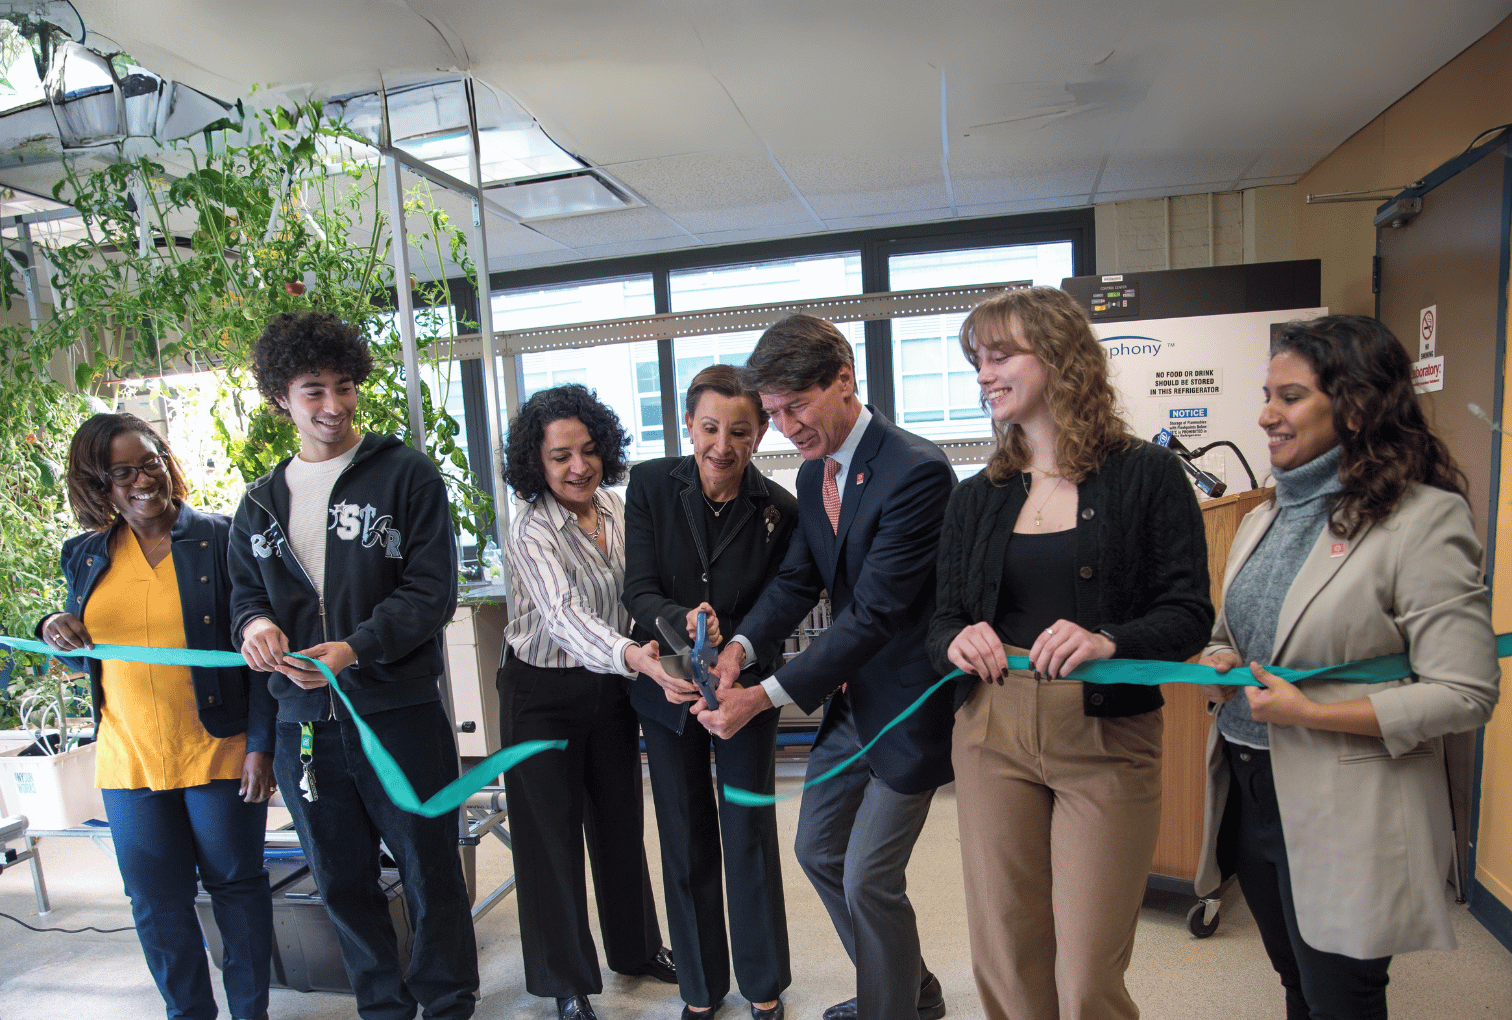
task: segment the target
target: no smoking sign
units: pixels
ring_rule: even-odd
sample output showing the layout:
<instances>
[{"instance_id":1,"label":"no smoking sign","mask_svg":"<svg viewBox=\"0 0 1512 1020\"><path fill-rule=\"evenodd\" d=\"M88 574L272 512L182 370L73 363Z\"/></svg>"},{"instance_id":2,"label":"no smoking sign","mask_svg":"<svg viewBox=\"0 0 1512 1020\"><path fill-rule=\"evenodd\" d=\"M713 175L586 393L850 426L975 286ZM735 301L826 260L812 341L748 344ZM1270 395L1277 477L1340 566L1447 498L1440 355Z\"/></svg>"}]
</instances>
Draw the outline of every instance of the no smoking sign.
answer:
<instances>
[{"instance_id":1,"label":"no smoking sign","mask_svg":"<svg viewBox=\"0 0 1512 1020\"><path fill-rule=\"evenodd\" d=\"M1436 344L1437 322L1436 304L1422 309L1420 313L1420 345L1418 359L1422 360L1436 355Z\"/></svg>"}]
</instances>

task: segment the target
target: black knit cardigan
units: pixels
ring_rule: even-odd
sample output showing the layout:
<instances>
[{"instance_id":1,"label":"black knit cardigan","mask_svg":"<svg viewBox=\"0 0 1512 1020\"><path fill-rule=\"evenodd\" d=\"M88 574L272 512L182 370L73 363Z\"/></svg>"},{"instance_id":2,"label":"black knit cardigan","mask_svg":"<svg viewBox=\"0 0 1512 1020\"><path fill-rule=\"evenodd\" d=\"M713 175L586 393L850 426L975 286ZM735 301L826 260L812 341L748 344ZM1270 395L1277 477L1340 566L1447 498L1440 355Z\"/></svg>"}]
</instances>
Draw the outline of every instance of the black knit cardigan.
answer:
<instances>
[{"instance_id":1,"label":"black knit cardigan","mask_svg":"<svg viewBox=\"0 0 1512 1020\"><path fill-rule=\"evenodd\" d=\"M1076 529L1076 623L1091 631L1106 631L1117 643L1117 658L1183 661L1205 647L1214 623L1203 521L1193 490L1173 452L1137 439L1127 448L1106 456L1098 471L1079 484ZM1027 474L1014 474L999 486L983 472L963 483L954 492L947 507L937 567L937 607L927 640L934 667L943 674L955 669L945 655L950 643L965 626L995 619L1007 546L1026 496ZM1083 684L1084 713L1090 716L1125 717L1153 710L1164 703L1158 686ZM963 703L975 679L962 684L956 703Z\"/></svg>"}]
</instances>

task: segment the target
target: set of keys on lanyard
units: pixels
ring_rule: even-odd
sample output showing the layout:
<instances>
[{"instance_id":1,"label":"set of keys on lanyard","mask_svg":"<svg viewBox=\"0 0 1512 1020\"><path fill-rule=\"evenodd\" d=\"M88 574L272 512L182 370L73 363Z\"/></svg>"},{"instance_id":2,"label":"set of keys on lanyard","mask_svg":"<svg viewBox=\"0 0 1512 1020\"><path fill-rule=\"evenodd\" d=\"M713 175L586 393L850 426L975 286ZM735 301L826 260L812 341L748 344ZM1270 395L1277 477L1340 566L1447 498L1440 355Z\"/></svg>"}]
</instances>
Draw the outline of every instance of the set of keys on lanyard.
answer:
<instances>
[{"instance_id":1,"label":"set of keys on lanyard","mask_svg":"<svg viewBox=\"0 0 1512 1020\"><path fill-rule=\"evenodd\" d=\"M304 721L301 725L300 759L301 767L301 776L299 784L301 795L307 802L315 802L318 798L314 773L312 769L313 755L313 723Z\"/></svg>"}]
</instances>

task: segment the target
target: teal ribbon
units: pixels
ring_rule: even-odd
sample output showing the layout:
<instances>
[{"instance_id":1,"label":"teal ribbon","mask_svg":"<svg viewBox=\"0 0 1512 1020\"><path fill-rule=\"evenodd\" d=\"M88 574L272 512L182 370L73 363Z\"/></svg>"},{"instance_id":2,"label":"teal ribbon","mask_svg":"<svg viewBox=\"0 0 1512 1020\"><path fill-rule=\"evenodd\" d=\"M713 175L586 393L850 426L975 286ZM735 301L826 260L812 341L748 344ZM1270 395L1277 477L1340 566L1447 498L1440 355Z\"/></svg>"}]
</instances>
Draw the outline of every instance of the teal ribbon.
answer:
<instances>
[{"instance_id":1,"label":"teal ribbon","mask_svg":"<svg viewBox=\"0 0 1512 1020\"><path fill-rule=\"evenodd\" d=\"M357 712L327 666L317 660L290 652L291 657L311 663L320 671L347 709L358 731L362 747L386 793L397 807L411 813L431 818L457 811L473 793L491 784L498 775L536 754L548 749L566 749L566 740L522 742L494 753L423 802L419 798L398 764ZM244 657L236 652L177 648L164 648L101 644L90 648L67 652L66 657L83 657L175 666L200 667L240 667L246 665ZM0 643L20 650L62 658L65 654L42 642L0 636Z\"/></svg>"},{"instance_id":2,"label":"teal ribbon","mask_svg":"<svg viewBox=\"0 0 1512 1020\"><path fill-rule=\"evenodd\" d=\"M1085 662L1076 668L1067 678L1100 684L1132 684L1155 686L1165 683L1212 684L1235 686L1264 686L1246 669L1237 669L1221 675L1212 667L1196 663L1141 660L1108 659ZM1309 670L1275 666L1265 666L1266 671L1289 682L1312 680L1373 684L1402 679L1414 674L1407 655L1399 653ZM836 777L861 759L886 733L917 711L935 692L965 674L958 668L929 687L907 708L887 724L853 756L793 791L780 795L762 794L724 785L724 797L731 803L746 806L767 806L798 795L807 789ZM1512 633L1495 636L1498 658L1512 656ZM1034 670L1027 656L1006 656L1009 669Z\"/></svg>"},{"instance_id":3,"label":"teal ribbon","mask_svg":"<svg viewBox=\"0 0 1512 1020\"><path fill-rule=\"evenodd\" d=\"M359 715L325 663L290 652L292 657L312 663L323 675L347 709L359 733L362 747L389 798L402 810L433 818L459 809L473 793L492 783L494 777L546 749L566 749L566 740L522 742L494 753L422 803L400 767ZM1099 684L1135 684L1149 686L1170 683L1264 686L1244 669L1220 675L1211 667L1197 663L1111 659L1082 663L1068 678ZM98 645L66 653L68 657L84 657L177 666L237 667L247 664L238 652L115 645ZM1408 656L1399 653L1306 671L1271 665L1267 671L1287 681L1316 680L1370 684L1402 679L1413 674ZM756 793L725 785L723 794L730 803L747 806L766 806L798 795L804 790L836 777L862 758L889 731L916 712L933 693L965 674L957 669L930 686L853 756L793 791L779 796ZM63 659L64 654L42 642L0 636L0 645ZM1511 633L1496 636L1497 657L1512 656ZM1033 670L1028 656L1007 656L1008 669Z\"/></svg>"}]
</instances>

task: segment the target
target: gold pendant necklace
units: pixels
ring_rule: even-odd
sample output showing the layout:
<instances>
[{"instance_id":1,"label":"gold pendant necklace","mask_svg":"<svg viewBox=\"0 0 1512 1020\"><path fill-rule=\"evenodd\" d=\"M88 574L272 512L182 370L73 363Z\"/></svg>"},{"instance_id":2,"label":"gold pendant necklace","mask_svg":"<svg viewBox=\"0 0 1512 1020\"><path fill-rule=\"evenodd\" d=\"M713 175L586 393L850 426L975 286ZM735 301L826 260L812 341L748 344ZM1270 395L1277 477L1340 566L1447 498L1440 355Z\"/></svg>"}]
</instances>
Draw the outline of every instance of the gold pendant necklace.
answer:
<instances>
[{"instance_id":1,"label":"gold pendant necklace","mask_svg":"<svg viewBox=\"0 0 1512 1020\"><path fill-rule=\"evenodd\" d=\"M1062 475L1044 472L1044 477L1053 477L1058 480L1045 497L1036 511L1033 523L1036 528L1042 528L1043 522L1042 512L1049 500L1058 489L1063 479ZM1024 486L1027 499L1030 491L1030 483L1025 479L1025 474L1021 472L1021 480Z\"/></svg>"}]
</instances>

